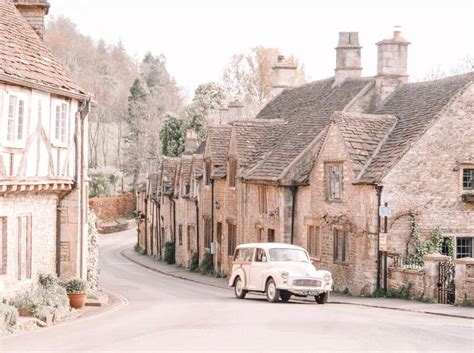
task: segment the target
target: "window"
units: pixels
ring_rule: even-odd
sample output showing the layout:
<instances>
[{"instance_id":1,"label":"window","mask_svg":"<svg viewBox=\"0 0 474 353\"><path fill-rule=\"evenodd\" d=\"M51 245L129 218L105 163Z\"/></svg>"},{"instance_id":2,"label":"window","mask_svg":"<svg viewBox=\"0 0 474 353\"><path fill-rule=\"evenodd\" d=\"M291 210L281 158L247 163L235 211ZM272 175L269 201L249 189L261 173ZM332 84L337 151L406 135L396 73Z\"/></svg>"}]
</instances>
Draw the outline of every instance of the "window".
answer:
<instances>
[{"instance_id":1,"label":"window","mask_svg":"<svg viewBox=\"0 0 474 353\"><path fill-rule=\"evenodd\" d=\"M229 187L235 187L236 177L237 168L237 164L236 159L232 158L230 158L229 161Z\"/></svg>"},{"instance_id":2,"label":"window","mask_svg":"<svg viewBox=\"0 0 474 353\"><path fill-rule=\"evenodd\" d=\"M222 222L217 222L216 229L217 227L216 231L217 241L218 242L220 243L222 239Z\"/></svg>"},{"instance_id":3,"label":"window","mask_svg":"<svg viewBox=\"0 0 474 353\"><path fill-rule=\"evenodd\" d=\"M185 185L185 193L183 194L188 195L190 194L190 185L186 184L188 185Z\"/></svg>"},{"instance_id":4,"label":"window","mask_svg":"<svg viewBox=\"0 0 474 353\"><path fill-rule=\"evenodd\" d=\"M54 135L57 142L64 143L68 142L67 141L67 133L66 135L67 127L67 115L68 105L65 103L61 103L56 105L55 114L55 131Z\"/></svg>"},{"instance_id":5,"label":"window","mask_svg":"<svg viewBox=\"0 0 474 353\"><path fill-rule=\"evenodd\" d=\"M7 248L8 250L7 243L7 217L0 217L0 274L6 274L7 272Z\"/></svg>"},{"instance_id":6,"label":"window","mask_svg":"<svg viewBox=\"0 0 474 353\"><path fill-rule=\"evenodd\" d=\"M473 253L472 248L472 237L459 237L457 238L456 239L456 258L471 257Z\"/></svg>"},{"instance_id":7,"label":"window","mask_svg":"<svg viewBox=\"0 0 474 353\"><path fill-rule=\"evenodd\" d=\"M183 228L181 224L178 227L178 235L179 245L182 245L183 243Z\"/></svg>"},{"instance_id":8,"label":"window","mask_svg":"<svg viewBox=\"0 0 474 353\"><path fill-rule=\"evenodd\" d=\"M264 214L267 213L267 201L266 186L264 185L259 185L258 187L259 207L260 214Z\"/></svg>"},{"instance_id":9,"label":"window","mask_svg":"<svg viewBox=\"0 0 474 353\"><path fill-rule=\"evenodd\" d=\"M257 248L256 251L255 258L255 262L266 262L266 258L265 251L263 249Z\"/></svg>"},{"instance_id":10,"label":"window","mask_svg":"<svg viewBox=\"0 0 474 353\"><path fill-rule=\"evenodd\" d=\"M204 218L204 247L206 248L210 248L211 246L211 220L208 218Z\"/></svg>"},{"instance_id":11,"label":"window","mask_svg":"<svg viewBox=\"0 0 474 353\"><path fill-rule=\"evenodd\" d=\"M18 249L17 257L18 263L17 272L17 276L18 280L31 279L31 259L32 243L31 220L31 215L26 215L22 216L17 216L17 251Z\"/></svg>"},{"instance_id":12,"label":"window","mask_svg":"<svg viewBox=\"0 0 474 353\"><path fill-rule=\"evenodd\" d=\"M470 190L474 191L474 169L463 169L463 190Z\"/></svg>"},{"instance_id":13,"label":"window","mask_svg":"<svg viewBox=\"0 0 474 353\"><path fill-rule=\"evenodd\" d=\"M206 160L205 163L205 172L204 179L205 185L209 185L210 184L211 168L211 162L210 160Z\"/></svg>"},{"instance_id":14,"label":"window","mask_svg":"<svg viewBox=\"0 0 474 353\"><path fill-rule=\"evenodd\" d=\"M318 257L319 255L320 257L320 231L319 227L318 227L311 225L307 227L307 249L310 255Z\"/></svg>"},{"instance_id":15,"label":"window","mask_svg":"<svg viewBox=\"0 0 474 353\"><path fill-rule=\"evenodd\" d=\"M8 101L8 110L6 128L7 135L6 138L7 141L13 143L24 141L25 137L26 110L25 103L25 99L22 99L15 95L10 95Z\"/></svg>"},{"instance_id":16,"label":"window","mask_svg":"<svg viewBox=\"0 0 474 353\"><path fill-rule=\"evenodd\" d=\"M334 229L334 261L345 262L347 262L348 258L348 246L349 246L347 233L344 231L338 229Z\"/></svg>"},{"instance_id":17,"label":"window","mask_svg":"<svg viewBox=\"0 0 474 353\"><path fill-rule=\"evenodd\" d=\"M275 242L275 233L274 229L268 229L267 233L268 237L268 242Z\"/></svg>"},{"instance_id":18,"label":"window","mask_svg":"<svg viewBox=\"0 0 474 353\"><path fill-rule=\"evenodd\" d=\"M327 183L326 188L327 196L327 200L342 200L342 190L343 174L342 163L333 164L335 163L327 163L326 166L326 177Z\"/></svg>"},{"instance_id":19,"label":"window","mask_svg":"<svg viewBox=\"0 0 474 353\"><path fill-rule=\"evenodd\" d=\"M231 256L232 256L234 252L237 245L237 226L236 224L228 223L228 255Z\"/></svg>"},{"instance_id":20,"label":"window","mask_svg":"<svg viewBox=\"0 0 474 353\"><path fill-rule=\"evenodd\" d=\"M234 261L240 261L251 262L253 257L254 252L254 248L241 248L237 250L234 257Z\"/></svg>"}]
</instances>

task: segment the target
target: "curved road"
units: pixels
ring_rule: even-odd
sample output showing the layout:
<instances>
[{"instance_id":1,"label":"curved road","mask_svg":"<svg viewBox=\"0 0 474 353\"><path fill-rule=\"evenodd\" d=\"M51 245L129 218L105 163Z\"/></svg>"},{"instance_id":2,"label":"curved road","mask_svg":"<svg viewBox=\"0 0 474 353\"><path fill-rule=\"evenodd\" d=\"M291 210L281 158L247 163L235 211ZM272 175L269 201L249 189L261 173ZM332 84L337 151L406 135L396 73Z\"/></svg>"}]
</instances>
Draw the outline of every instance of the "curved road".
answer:
<instances>
[{"instance_id":1,"label":"curved road","mask_svg":"<svg viewBox=\"0 0 474 353\"><path fill-rule=\"evenodd\" d=\"M0 352L21 351L40 351L49 352L88 351L100 352L181 351L221 352L228 351L288 352L299 351L409 351L430 352L473 351L473 320L338 304L319 305L307 302L268 304L263 297L250 295L248 300L236 300L230 291L172 278L143 268L125 259L119 252L124 248L133 246L136 238L134 231L129 231L101 238L101 285L118 295L119 300L106 309L66 324L16 335L0 340Z\"/></svg>"}]
</instances>

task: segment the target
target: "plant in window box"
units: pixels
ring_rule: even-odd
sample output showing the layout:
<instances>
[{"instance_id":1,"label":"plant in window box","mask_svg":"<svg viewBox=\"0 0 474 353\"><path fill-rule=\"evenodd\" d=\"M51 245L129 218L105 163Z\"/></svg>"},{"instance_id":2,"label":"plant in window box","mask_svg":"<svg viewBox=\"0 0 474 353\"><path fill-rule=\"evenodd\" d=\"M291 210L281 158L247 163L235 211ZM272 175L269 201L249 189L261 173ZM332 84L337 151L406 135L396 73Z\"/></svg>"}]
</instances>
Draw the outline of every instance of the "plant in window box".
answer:
<instances>
[{"instance_id":1,"label":"plant in window box","mask_svg":"<svg viewBox=\"0 0 474 353\"><path fill-rule=\"evenodd\" d=\"M66 283L65 288L69 298L70 306L76 309L80 309L84 307L86 302L87 295L86 290L87 292L87 282L80 278L72 278Z\"/></svg>"}]
</instances>

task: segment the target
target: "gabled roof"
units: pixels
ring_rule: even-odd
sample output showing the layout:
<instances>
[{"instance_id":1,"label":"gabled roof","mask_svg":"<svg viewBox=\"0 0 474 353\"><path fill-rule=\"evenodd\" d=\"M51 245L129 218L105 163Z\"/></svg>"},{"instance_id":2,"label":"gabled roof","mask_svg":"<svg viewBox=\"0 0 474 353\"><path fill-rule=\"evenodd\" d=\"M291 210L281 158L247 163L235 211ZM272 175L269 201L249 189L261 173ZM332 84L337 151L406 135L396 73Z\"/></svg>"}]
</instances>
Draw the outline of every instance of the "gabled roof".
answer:
<instances>
[{"instance_id":1,"label":"gabled roof","mask_svg":"<svg viewBox=\"0 0 474 353\"><path fill-rule=\"evenodd\" d=\"M340 112L336 112L333 118L342 135L347 152L351 161L355 176L357 177L367 163L377 150L388 134L394 126L397 120L393 115L379 115L356 113Z\"/></svg>"},{"instance_id":2,"label":"gabled roof","mask_svg":"<svg viewBox=\"0 0 474 353\"><path fill-rule=\"evenodd\" d=\"M163 195L169 195L173 194L176 169L179 161L179 159L177 158L164 157L162 163L162 177Z\"/></svg>"},{"instance_id":3,"label":"gabled roof","mask_svg":"<svg viewBox=\"0 0 474 353\"><path fill-rule=\"evenodd\" d=\"M203 173L203 156L200 154L195 154L194 156L193 154L192 165L192 177L196 179L202 177Z\"/></svg>"},{"instance_id":4,"label":"gabled roof","mask_svg":"<svg viewBox=\"0 0 474 353\"><path fill-rule=\"evenodd\" d=\"M205 158L209 158L212 162L212 169L211 178L221 178L225 177L226 173L226 163L228 154L230 138L231 134L231 126L209 126L207 135L206 144L206 149Z\"/></svg>"},{"instance_id":5,"label":"gabled roof","mask_svg":"<svg viewBox=\"0 0 474 353\"><path fill-rule=\"evenodd\" d=\"M355 97L366 88L374 84L373 79L361 78L348 78L339 85L334 86L334 78L314 82L284 91L264 107L261 112L257 115L257 119L282 119L288 122L282 129L281 138L275 148L260 162L246 174L245 179L250 180L271 180L275 181L284 179L297 159L304 153L315 138L321 135L330 122L332 114L336 111L341 111L352 102ZM299 178L305 178L301 174Z\"/></svg>"},{"instance_id":6,"label":"gabled roof","mask_svg":"<svg viewBox=\"0 0 474 353\"><path fill-rule=\"evenodd\" d=\"M284 122L283 120L273 120L261 119L259 120L255 120L237 121L233 123L232 135L231 139L235 142L235 156L237 157L240 171L245 173L246 168L250 168L261 159L272 149L278 144L278 139L281 133Z\"/></svg>"},{"instance_id":7,"label":"gabled roof","mask_svg":"<svg viewBox=\"0 0 474 353\"><path fill-rule=\"evenodd\" d=\"M398 120L390 134L359 179L360 183L379 183L388 172L439 117L451 103L456 100L466 87L474 83L474 72L437 80L425 82L403 84L389 96L383 105L374 113L379 114L390 114L395 116Z\"/></svg>"},{"instance_id":8,"label":"gabled roof","mask_svg":"<svg viewBox=\"0 0 474 353\"><path fill-rule=\"evenodd\" d=\"M55 93L81 99L85 99L87 94L78 84L71 79L62 66L54 57L51 52L10 0L0 0L0 81L4 81L24 86L53 91Z\"/></svg>"}]
</instances>

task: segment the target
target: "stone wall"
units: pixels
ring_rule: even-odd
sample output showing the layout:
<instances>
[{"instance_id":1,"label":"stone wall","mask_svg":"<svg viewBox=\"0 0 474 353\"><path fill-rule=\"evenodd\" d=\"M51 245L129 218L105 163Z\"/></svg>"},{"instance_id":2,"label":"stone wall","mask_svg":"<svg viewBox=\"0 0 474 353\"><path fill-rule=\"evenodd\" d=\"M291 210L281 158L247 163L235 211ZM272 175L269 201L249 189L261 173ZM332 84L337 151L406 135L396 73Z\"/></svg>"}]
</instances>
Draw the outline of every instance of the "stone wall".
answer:
<instances>
[{"instance_id":1,"label":"stone wall","mask_svg":"<svg viewBox=\"0 0 474 353\"><path fill-rule=\"evenodd\" d=\"M424 284L424 278L425 278L423 270L414 270L402 268L389 267L388 272L387 284L389 289L398 290L403 286L410 286L410 296L412 299L417 298L423 296L425 291Z\"/></svg>"},{"instance_id":2,"label":"stone wall","mask_svg":"<svg viewBox=\"0 0 474 353\"><path fill-rule=\"evenodd\" d=\"M92 210L96 213L99 223L113 222L120 218L131 218L136 208L136 200L135 195L129 193L121 195L117 196L105 197L97 197L89 199L89 205Z\"/></svg>"},{"instance_id":3,"label":"stone wall","mask_svg":"<svg viewBox=\"0 0 474 353\"><path fill-rule=\"evenodd\" d=\"M17 255L18 247L17 232L18 216L31 215L32 253L31 261L32 265L32 279L21 281L27 283L35 283L41 273L56 273L56 213L58 196L54 194L39 194L27 193L19 195L3 195L0 199L0 217L6 217L7 221L7 273L4 275L0 275L0 294L6 290L10 290L15 286L20 286L24 283L19 283L17 279Z\"/></svg>"},{"instance_id":4,"label":"stone wall","mask_svg":"<svg viewBox=\"0 0 474 353\"><path fill-rule=\"evenodd\" d=\"M455 304L469 305L474 305L474 258L463 258L461 259L455 260L456 267L455 269L456 273L455 278L455 286L456 290L455 295Z\"/></svg>"}]
</instances>

